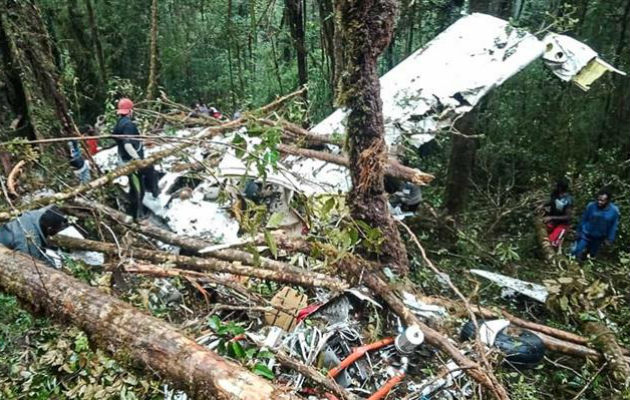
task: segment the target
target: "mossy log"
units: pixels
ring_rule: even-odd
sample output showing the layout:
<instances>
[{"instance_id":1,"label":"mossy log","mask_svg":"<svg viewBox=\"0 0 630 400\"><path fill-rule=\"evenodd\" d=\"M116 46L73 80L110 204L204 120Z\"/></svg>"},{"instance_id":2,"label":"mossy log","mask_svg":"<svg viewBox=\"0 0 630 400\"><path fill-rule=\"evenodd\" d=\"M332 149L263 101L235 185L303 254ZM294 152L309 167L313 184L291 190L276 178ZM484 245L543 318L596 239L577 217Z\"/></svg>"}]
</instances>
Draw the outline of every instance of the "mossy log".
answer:
<instances>
[{"instance_id":1,"label":"mossy log","mask_svg":"<svg viewBox=\"0 0 630 400\"><path fill-rule=\"evenodd\" d=\"M167 323L144 313L121 301L71 277L23 255L0 246L0 287L5 291L16 295L36 308L66 319L88 332L97 343L110 351L116 356L139 361L150 370L158 372L162 377L185 389L196 399L248 399L255 400L278 399L297 399L296 397L277 388L267 381L251 373L235 363L226 360L178 332Z\"/></svg>"},{"instance_id":2,"label":"mossy log","mask_svg":"<svg viewBox=\"0 0 630 400\"><path fill-rule=\"evenodd\" d=\"M243 265L211 258L202 258L176 255L161 251L138 248L128 248L124 250L129 256L158 263L171 263L187 269L199 271L224 272L244 276L248 276L268 280L305 286L324 287L336 291L341 291L348 288L348 284L340 280L321 274L303 270L298 271L290 270L272 270ZM115 255L119 254L119 249L115 244L95 241L78 239L57 235L50 239L50 242L63 248L81 250L96 251Z\"/></svg>"},{"instance_id":3,"label":"mossy log","mask_svg":"<svg viewBox=\"0 0 630 400\"><path fill-rule=\"evenodd\" d=\"M589 335L592 344L604 354L608 364L608 369L616 382L627 385L630 380L630 366L627 359L623 354L623 350L617 342L614 333L602 322L591 321L583 324L582 328L585 334Z\"/></svg>"}]
</instances>

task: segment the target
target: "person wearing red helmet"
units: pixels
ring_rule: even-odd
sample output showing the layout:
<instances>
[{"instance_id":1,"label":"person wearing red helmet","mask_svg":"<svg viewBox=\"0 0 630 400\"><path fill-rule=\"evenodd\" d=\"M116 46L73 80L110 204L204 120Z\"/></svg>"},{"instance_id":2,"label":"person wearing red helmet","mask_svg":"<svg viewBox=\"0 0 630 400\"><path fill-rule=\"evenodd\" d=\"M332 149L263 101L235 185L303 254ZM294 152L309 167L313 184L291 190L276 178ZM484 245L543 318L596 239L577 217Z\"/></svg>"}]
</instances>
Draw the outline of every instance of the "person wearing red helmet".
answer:
<instances>
[{"instance_id":1,"label":"person wearing red helmet","mask_svg":"<svg viewBox=\"0 0 630 400\"><path fill-rule=\"evenodd\" d=\"M119 162L122 164L137 160L144 159L144 154L143 141L132 137L141 135L140 134L136 124L132 120L134 104L129 98L123 98L118 101L116 113L117 111L119 118L113 130L113 136L124 136L115 139L118 147ZM142 203L145 191L145 183L150 187L154 197L159 196L159 190L157 184L156 173L153 167L150 166L141 170L133 172L128 176L129 182L129 199L130 205L129 214L135 219L141 219L145 217L144 207Z\"/></svg>"}]
</instances>

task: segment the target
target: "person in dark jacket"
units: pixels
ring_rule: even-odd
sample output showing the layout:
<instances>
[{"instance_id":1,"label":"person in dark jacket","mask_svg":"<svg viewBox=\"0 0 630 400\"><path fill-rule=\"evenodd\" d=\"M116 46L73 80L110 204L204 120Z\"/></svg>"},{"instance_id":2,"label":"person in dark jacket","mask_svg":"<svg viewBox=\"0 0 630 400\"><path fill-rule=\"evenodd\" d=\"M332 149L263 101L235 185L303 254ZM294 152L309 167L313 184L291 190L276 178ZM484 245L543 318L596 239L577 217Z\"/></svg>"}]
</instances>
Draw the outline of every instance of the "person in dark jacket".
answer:
<instances>
[{"instance_id":1,"label":"person in dark jacket","mask_svg":"<svg viewBox=\"0 0 630 400\"><path fill-rule=\"evenodd\" d=\"M119 118L113 130L113 135L118 136L125 136L115 140L117 141L119 162L123 164L136 160L144 159L144 147L141 138L132 138L140 135L139 131L136 125L132 120L134 104L129 98L123 98L118 102L117 111ZM133 172L128 175L129 183L129 200L130 206L128 213L135 219L141 219L145 217L144 207L142 202L145 194L145 188L147 185L155 198L159 195L159 191L157 183L157 174L154 167L150 166L143 169Z\"/></svg>"},{"instance_id":2,"label":"person in dark jacket","mask_svg":"<svg viewBox=\"0 0 630 400\"><path fill-rule=\"evenodd\" d=\"M568 183L564 178L557 181L555 189L552 192L550 200L546 205L546 211L542 221L546 224L549 240L552 246L557 247L561 245L562 241L569 229L572 213L574 200L569 191L569 187Z\"/></svg>"},{"instance_id":3,"label":"person in dark jacket","mask_svg":"<svg viewBox=\"0 0 630 400\"><path fill-rule=\"evenodd\" d=\"M0 227L0 244L10 249L24 253L54 266L53 260L45 254L45 249L47 246L47 237L52 236L65 229L68 225L66 217L57 207L53 205L24 213L17 218L5 224Z\"/></svg>"},{"instance_id":4,"label":"person in dark jacket","mask_svg":"<svg viewBox=\"0 0 630 400\"><path fill-rule=\"evenodd\" d=\"M619 222L620 214L618 207L612 203L611 193L606 189L601 189L597 196L597 200L589 203L586 208L577 229L578 239L572 251L572 255L581 261L585 259L588 253L592 257L596 256L602 243L609 245L614 242L617 232Z\"/></svg>"}]
</instances>

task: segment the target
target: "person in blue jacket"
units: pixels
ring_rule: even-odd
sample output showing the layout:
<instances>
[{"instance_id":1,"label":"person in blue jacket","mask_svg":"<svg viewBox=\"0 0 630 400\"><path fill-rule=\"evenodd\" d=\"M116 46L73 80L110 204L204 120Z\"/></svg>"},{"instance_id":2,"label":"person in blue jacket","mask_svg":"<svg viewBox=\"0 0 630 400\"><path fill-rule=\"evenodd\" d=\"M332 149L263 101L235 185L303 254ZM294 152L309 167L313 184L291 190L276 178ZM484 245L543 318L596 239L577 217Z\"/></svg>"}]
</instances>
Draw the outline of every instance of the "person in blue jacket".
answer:
<instances>
[{"instance_id":1,"label":"person in blue jacket","mask_svg":"<svg viewBox=\"0 0 630 400\"><path fill-rule=\"evenodd\" d=\"M586 208L577 229L578 238L571 254L581 261L585 259L588 253L592 257L596 256L601 244L611 245L615 238L618 227L620 215L618 207L612 203L612 199L610 191L606 189L601 189L597 196L597 200L589 203Z\"/></svg>"}]
</instances>

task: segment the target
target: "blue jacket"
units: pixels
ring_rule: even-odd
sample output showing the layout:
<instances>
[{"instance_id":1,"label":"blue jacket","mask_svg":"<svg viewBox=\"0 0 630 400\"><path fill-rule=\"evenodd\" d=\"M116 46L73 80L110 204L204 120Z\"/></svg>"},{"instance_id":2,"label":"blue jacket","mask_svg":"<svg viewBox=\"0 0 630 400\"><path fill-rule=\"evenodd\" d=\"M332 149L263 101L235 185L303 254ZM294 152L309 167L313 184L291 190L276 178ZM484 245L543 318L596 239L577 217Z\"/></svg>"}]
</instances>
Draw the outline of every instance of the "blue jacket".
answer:
<instances>
[{"instance_id":1,"label":"blue jacket","mask_svg":"<svg viewBox=\"0 0 630 400\"><path fill-rule=\"evenodd\" d=\"M52 206L48 206L40 209L23 213L20 217L0 226L0 243L10 249L24 253L53 265L55 263L45 254L46 238L41 229L40 222L42 215Z\"/></svg>"},{"instance_id":2,"label":"blue jacket","mask_svg":"<svg viewBox=\"0 0 630 400\"><path fill-rule=\"evenodd\" d=\"M618 227L620 214L617 206L611 203L604 209L600 209L595 202L589 203L584 212L578 228L578 232L594 239L606 239L613 243L616 236Z\"/></svg>"}]
</instances>

